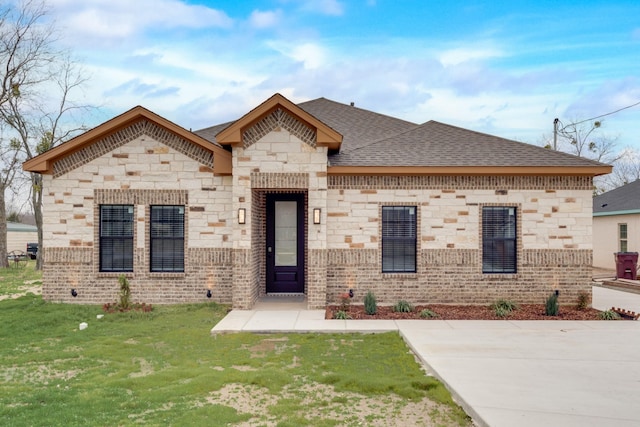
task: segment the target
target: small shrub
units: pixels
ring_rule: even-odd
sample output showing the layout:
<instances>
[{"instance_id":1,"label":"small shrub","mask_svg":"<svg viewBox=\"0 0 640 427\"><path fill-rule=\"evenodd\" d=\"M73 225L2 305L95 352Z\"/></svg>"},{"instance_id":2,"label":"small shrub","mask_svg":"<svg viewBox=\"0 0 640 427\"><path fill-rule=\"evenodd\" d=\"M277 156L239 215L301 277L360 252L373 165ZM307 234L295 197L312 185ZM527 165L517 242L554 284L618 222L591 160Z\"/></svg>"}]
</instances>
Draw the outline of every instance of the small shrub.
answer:
<instances>
[{"instance_id":1,"label":"small shrub","mask_svg":"<svg viewBox=\"0 0 640 427\"><path fill-rule=\"evenodd\" d=\"M377 310L377 302L374 294L370 291L368 291L364 299L364 305L365 313L368 315L372 315L376 314Z\"/></svg>"},{"instance_id":2,"label":"small shrub","mask_svg":"<svg viewBox=\"0 0 640 427\"><path fill-rule=\"evenodd\" d=\"M491 305L491 308L494 312L495 316L500 318L507 317L510 313L518 308L517 304L509 300L501 299Z\"/></svg>"},{"instance_id":3,"label":"small shrub","mask_svg":"<svg viewBox=\"0 0 640 427\"><path fill-rule=\"evenodd\" d=\"M601 320L619 320L621 317L618 313L613 310L609 309L611 310L606 310L599 313L598 314L598 318Z\"/></svg>"},{"instance_id":4,"label":"small shrub","mask_svg":"<svg viewBox=\"0 0 640 427\"><path fill-rule=\"evenodd\" d=\"M584 291L581 291L578 295L577 305L577 309L580 310L584 310L588 308L590 303L590 297L588 293Z\"/></svg>"},{"instance_id":5,"label":"small shrub","mask_svg":"<svg viewBox=\"0 0 640 427\"><path fill-rule=\"evenodd\" d=\"M518 309L518 305L510 300L501 299L497 301L496 301L491 307L494 311L498 309L505 310L503 311L510 312Z\"/></svg>"},{"instance_id":6,"label":"small shrub","mask_svg":"<svg viewBox=\"0 0 640 427\"><path fill-rule=\"evenodd\" d=\"M346 311L340 310L334 314L334 319L338 319L343 320L351 319L351 317Z\"/></svg>"},{"instance_id":7,"label":"small shrub","mask_svg":"<svg viewBox=\"0 0 640 427\"><path fill-rule=\"evenodd\" d=\"M506 307L500 306L494 306L493 308L495 316L501 318L507 317L512 311L505 308Z\"/></svg>"},{"instance_id":8,"label":"small shrub","mask_svg":"<svg viewBox=\"0 0 640 427\"><path fill-rule=\"evenodd\" d=\"M438 317L437 313L436 313L429 309L423 309L420 313L420 317L423 318L436 318Z\"/></svg>"},{"instance_id":9,"label":"small shrub","mask_svg":"<svg viewBox=\"0 0 640 427\"><path fill-rule=\"evenodd\" d=\"M120 286L120 299L119 306L124 310L128 310L131 304L130 297L131 293L129 283L125 275L121 274L118 279Z\"/></svg>"},{"instance_id":10,"label":"small shrub","mask_svg":"<svg viewBox=\"0 0 640 427\"><path fill-rule=\"evenodd\" d=\"M548 316L557 316L559 311L559 307L558 296L554 291L547 299L545 305L545 315Z\"/></svg>"},{"instance_id":11,"label":"small shrub","mask_svg":"<svg viewBox=\"0 0 640 427\"><path fill-rule=\"evenodd\" d=\"M395 312L407 312L405 313L411 312L415 309L414 308L412 304L405 300L400 300L394 305L393 310Z\"/></svg>"},{"instance_id":12,"label":"small shrub","mask_svg":"<svg viewBox=\"0 0 640 427\"><path fill-rule=\"evenodd\" d=\"M135 311L147 313L153 310L152 304L138 303L131 303L131 292L129 283L125 275L123 274L118 277L118 279L120 286L119 301L115 303L107 303L103 305L102 310L108 313Z\"/></svg>"}]
</instances>

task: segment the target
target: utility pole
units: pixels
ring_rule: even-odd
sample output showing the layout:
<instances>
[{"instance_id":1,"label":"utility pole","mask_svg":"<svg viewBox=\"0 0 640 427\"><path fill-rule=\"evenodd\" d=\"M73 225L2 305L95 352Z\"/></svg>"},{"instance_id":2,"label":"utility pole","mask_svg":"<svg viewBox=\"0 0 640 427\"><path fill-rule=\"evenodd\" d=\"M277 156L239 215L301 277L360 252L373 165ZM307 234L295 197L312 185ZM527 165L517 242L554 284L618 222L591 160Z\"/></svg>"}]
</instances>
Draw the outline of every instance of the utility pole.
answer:
<instances>
[{"instance_id":1,"label":"utility pole","mask_svg":"<svg viewBox=\"0 0 640 427\"><path fill-rule=\"evenodd\" d=\"M554 120L554 131L553 135L554 135L553 147L554 151L557 151L557 140L558 124L559 120L560 119L556 118Z\"/></svg>"}]
</instances>

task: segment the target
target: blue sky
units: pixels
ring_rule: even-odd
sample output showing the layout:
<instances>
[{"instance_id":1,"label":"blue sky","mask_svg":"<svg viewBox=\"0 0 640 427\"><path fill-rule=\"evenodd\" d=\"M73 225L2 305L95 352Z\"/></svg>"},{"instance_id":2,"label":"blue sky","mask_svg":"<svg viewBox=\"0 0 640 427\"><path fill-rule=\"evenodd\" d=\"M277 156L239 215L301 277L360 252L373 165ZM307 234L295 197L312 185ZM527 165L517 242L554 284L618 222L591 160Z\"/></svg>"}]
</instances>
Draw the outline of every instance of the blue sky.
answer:
<instances>
[{"instance_id":1,"label":"blue sky","mask_svg":"<svg viewBox=\"0 0 640 427\"><path fill-rule=\"evenodd\" d=\"M101 106L93 125L140 104L186 128L196 129L238 118L277 91L295 102L324 97L420 123L431 119L534 144L551 135L555 116L565 123L597 116L640 102L640 1L530 1L274 0L252 1L104 0L47 0L65 46L71 48L90 76L84 95L89 103ZM640 105L604 118L602 134L619 138L619 147L632 146L640 150Z\"/></svg>"}]
</instances>

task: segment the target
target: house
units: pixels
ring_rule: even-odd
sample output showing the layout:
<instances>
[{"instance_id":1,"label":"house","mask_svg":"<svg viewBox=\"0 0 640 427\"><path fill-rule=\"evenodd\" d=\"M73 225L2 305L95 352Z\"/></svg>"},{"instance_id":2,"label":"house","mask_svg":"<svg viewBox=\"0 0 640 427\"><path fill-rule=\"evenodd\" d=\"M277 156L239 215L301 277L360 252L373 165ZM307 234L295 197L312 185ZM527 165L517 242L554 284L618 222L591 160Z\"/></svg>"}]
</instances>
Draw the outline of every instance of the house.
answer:
<instances>
[{"instance_id":1,"label":"house","mask_svg":"<svg viewBox=\"0 0 640 427\"><path fill-rule=\"evenodd\" d=\"M614 254L618 252L640 252L640 179L633 182L609 191L593 198L593 229L594 245L593 254L595 267L610 269L616 269L616 262Z\"/></svg>"},{"instance_id":2,"label":"house","mask_svg":"<svg viewBox=\"0 0 640 427\"><path fill-rule=\"evenodd\" d=\"M592 177L610 172L610 166L558 152L433 121L417 124L321 98L296 104L277 93L235 121L191 132L139 106L25 163L24 170L43 174L44 248L43 294L46 300L100 303L116 299L119 274L129 277L133 300L155 303L206 301L207 296L240 309L248 309L264 294L305 294L309 308L322 308L351 288L357 303L371 289L382 304L404 299L414 303L490 303L501 297L523 303L540 303L556 288L568 299L590 289L592 258Z\"/></svg>"},{"instance_id":3,"label":"house","mask_svg":"<svg viewBox=\"0 0 640 427\"><path fill-rule=\"evenodd\" d=\"M17 223L18 222L7 221L7 252L18 251L26 252L27 243L38 242L37 231L37 227L29 224Z\"/></svg>"}]
</instances>

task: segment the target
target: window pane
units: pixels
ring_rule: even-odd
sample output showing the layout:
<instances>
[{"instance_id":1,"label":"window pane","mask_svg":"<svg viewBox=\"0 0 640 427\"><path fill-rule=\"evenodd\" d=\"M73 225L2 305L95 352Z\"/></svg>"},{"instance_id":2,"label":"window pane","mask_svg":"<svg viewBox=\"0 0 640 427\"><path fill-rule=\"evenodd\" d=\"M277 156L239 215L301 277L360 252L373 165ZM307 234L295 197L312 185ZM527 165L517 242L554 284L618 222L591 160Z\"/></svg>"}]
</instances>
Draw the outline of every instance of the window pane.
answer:
<instances>
[{"instance_id":1,"label":"window pane","mask_svg":"<svg viewBox=\"0 0 640 427\"><path fill-rule=\"evenodd\" d=\"M129 205L100 205L100 271L133 271L133 206Z\"/></svg>"},{"instance_id":2,"label":"window pane","mask_svg":"<svg viewBox=\"0 0 640 427\"><path fill-rule=\"evenodd\" d=\"M403 207L390 206L382 208L382 268L383 272L416 272L416 214L417 210L416 207Z\"/></svg>"},{"instance_id":3,"label":"window pane","mask_svg":"<svg viewBox=\"0 0 640 427\"><path fill-rule=\"evenodd\" d=\"M184 272L184 206L151 206L150 238L151 242L150 267L152 272Z\"/></svg>"},{"instance_id":4,"label":"window pane","mask_svg":"<svg viewBox=\"0 0 640 427\"><path fill-rule=\"evenodd\" d=\"M626 223L624 224L619 224L619 238L622 239L627 239L627 225Z\"/></svg>"},{"instance_id":5,"label":"window pane","mask_svg":"<svg viewBox=\"0 0 640 427\"><path fill-rule=\"evenodd\" d=\"M482 213L483 245L483 273L515 273L517 266L517 256L516 208L512 207L483 207Z\"/></svg>"}]
</instances>

